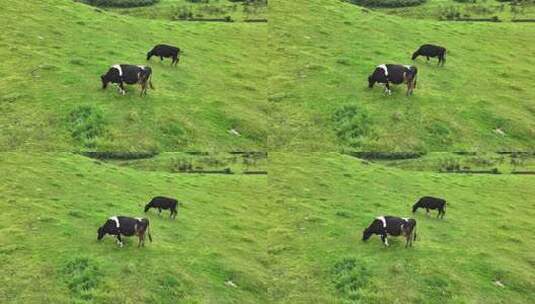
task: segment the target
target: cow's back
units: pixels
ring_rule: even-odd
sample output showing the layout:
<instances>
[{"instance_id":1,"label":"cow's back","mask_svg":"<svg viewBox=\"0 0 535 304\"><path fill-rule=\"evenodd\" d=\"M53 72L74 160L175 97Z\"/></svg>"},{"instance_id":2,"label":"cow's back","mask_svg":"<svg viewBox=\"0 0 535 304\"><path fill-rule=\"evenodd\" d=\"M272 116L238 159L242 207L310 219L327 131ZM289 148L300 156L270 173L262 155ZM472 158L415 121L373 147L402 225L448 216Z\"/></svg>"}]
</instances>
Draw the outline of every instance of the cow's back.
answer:
<instances>
[{"instance_id":1,"label":"cow's back","mask_svg":"<svg viewBox=\"0 0 535 304\"><path fill-rule=\"evenodd\" d=\"M435 204L441 204L445 203L445 200L443 199L429 196L425 196L420 199L420 200L422 203Z\"/></svg>"},{"instance_id":2,"label":"cow's back","mask_svg":"<svg viewBox=\"0 0 535 304\"><path fill-rule=\"evenodd\" d=\"M156 196L158 197L154 197L151 201L152 204L160 204L171 205L175 205L177 202L177 200L172 198L160 196Z\"/></svg>"}]
</instances>

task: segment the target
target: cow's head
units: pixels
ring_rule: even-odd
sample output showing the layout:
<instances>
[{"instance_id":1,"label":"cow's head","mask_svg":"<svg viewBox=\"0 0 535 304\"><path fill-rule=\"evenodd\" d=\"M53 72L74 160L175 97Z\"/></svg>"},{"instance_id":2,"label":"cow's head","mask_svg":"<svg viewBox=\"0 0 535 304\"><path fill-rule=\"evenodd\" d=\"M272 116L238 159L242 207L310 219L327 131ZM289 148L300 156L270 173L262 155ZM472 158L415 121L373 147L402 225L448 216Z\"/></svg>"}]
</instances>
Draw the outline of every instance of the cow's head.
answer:
<instances>
[{"instance_id":1,"label":"cow's head","mask_svg":"<svg viewBox=\"0 0 535 304\"><path fill-rule=\"evenodd\" d=\"M103 227L99 227L97 231L97 240L101 240L104 236L106 233L104 231Z\"/></svg>"},{"instance_id":2,"label":"cow's head","mask_svg":"<svg viewBox=\"0 0 535 304\"><path fill-rule=\"evenodd\" d=\"M147 55L147 60L151 60L150 59L153 55L152 50L148 52Z\"/></svg>"},{"instance_id":3,"label":"cow's head","mask_svg":"<svg viewBox=\"0 0 535 304\"><path fill-rule=\"evenodd\" d=\"M150 203L145 206L144 211L145 213L149 211L147 210L149 210L151 206L150 207Z\"/></svg>"},{"instance_id":4,"label":"cow's head","mask_svg":"<svg viewBox=\"0 0 535 304\"><path fill-rule=\"evenodd\" d=\"M415 213L417 210L419 206L418 207L418 203L417 203L415 204L414 204L412 208L412 212Z\"/></svg>"},{"instance_id":5,"label":"cow's head","mask_svg":"<svg viewBox=\"0 0 535 304\"><path fill-rule=\"evenodd\" d=\"M102 75L101 74L102 88L102 89L106 89L109 82L109 81L106 74Z\"/></svg>"},{"instance_id":6,"label":"cow's head","mask_svg":"<svg viewBox=\"0 0 535 304\"><path fill-rule=\"evenodd\" d=\"M368 78L369 86L369 88L373 88L374 85L376 81L375 80L373 76L374 75L370 75Z\"/></svg>"},{"instance_id":7,"label":"cow's head","mask_svg":"<svg viewBox=\"0 0 535 304\"><path fill-rule=\"evenodd\" d=\"M371 236L373 234L370 230L369 228L368 228L363 231L363 235L362 239L363 241L367 241Z\"/></svg>"}]
</instances>

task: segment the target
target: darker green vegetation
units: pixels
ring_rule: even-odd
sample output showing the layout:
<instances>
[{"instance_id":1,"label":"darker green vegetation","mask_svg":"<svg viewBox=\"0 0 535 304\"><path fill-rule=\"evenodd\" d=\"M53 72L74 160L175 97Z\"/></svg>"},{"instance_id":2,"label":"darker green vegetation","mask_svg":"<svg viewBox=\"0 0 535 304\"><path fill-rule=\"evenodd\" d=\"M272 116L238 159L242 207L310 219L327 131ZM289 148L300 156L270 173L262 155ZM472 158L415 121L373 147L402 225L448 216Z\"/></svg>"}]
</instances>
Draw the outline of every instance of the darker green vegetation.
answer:
<instances>
[{"instance_id":1,"label":"darker green vegetation","mask_svg":"<svg viewBox=\"0 0 535 304\"><path fill-rule=\"evenodd\" d=\"M154 4L159 2L159 0L78 0L78 1L91 5L95 6L110 7L131 7L146 6Z\"/></svg>"},{"instance_id":2,"label":"darker green vegetation","mask_svg":"<svg viewBox=\"0 0 535 304\"><path fill-rule=\"evenodd\" d=\"M371 127L372 121L369 114L364 108L360 108L354 105L344 105L335 111L332 117L333 123L336 133L340 140L348 144L352 147L359 147L366 138L373 135L373 131Z\"/></svg>"},{"instance_id":3,"label":"darker green vegetation","mask_svg":"<svg viewBox=\"0 0 535 304\"><path fill-rule=\"evenodd\" d=\"M387 8L400 7L405 7L416 6L422 4L426 2L426 0L346 0L351 3L368 7L383 7Z\"/></svg>"}]
</instances>

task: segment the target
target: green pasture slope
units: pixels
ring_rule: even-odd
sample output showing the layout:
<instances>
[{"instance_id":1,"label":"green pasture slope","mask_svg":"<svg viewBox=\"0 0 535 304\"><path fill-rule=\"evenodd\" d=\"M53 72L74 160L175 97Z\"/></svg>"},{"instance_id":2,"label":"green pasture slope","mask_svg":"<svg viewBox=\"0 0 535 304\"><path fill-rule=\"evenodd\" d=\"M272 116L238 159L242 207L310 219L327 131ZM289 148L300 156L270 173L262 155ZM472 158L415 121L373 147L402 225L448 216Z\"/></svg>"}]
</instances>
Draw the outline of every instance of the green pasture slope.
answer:
<instances>
[{"instance_id":1,"label":"green pasture slope","mask_svg":"<svg viewBox=\"0 0 535 304\"><path fill-rule=\"evenodd\" d=\"M68 0L16 1L3 5L0 15L4 25L0 35L0 112L0 151L29 150L65 151L80 150L122 151L149 150L169 151L186 150L217 151L240 150L260 150L265 148L268 130L267 117L267 88L263 85L267 72L267 59L264 53L267 34L267 24L177 22L124 16ZM105 91L101 90L100 75L106 72L109 66L116 63L146 64L146 52L158 43L169 43L183 48L183 55L177 68L170 67L169 59L161 63L155 57L148 63L153 69L154 90L149 90L147 98L140 98L138 86L129 86L127 96L120 96L112 86ZM229 133L233 128L239 135Z\"/></svg>"},{"instance_id":2,"label":"green pasture slope","mask_svg":"<svg viewBox=\"0 0 535 304\"><path fill-rule=\"evenodd\" d=\"M271 275L275 283L270 291L273 303L403 303L444 304L448 303L523 304L532 302L535 291L535 243L533 239L535 208L533 177L508 175L464 175L409 171L386 167L335 153L270 153L270 186L276 198L272 208L272 216L279 219L279 225L270 229L268 234ZM391 247L385 248L376 235L367 242L361 242L362 231L377 215L413 216L417 221L417 240L412 248L405 249L403 239L390 238ZM410 209L415 200L424 195L433 195L446 198L449 204L444 220L428 217L421 211L412 215Z\"/></svg>"},{"instance_id":3,"label":"green pasture slope","mask_svg":"<svg viewBox=\"0 0 535 304\"><path fill-rule=\"evenodd\" d=\"M268 274L265 238L268 223L267 180L266 175L213 175L175 174L159 171L150 172L111 164L68 153L29 154L25 153L0 153L0 192L2 196L0 220L0 303L263 303L267 303ZM96 239L96 230L111 215L147 216L150 220L153 241L139 250L135 238L129 238L123 248L119 248L110 236L98 243ZM160 217L153 211L143 215L143 206L153 195L167 195L178 198L183 204L175 221L168 219L168 212Z\"/></svg>"},{"instance_id":4,"label":"green pasture slope","mask_svg":"<svg viewBox=\"0 0 535 304\"><path fill-rule=\"evenodd\" d=\"M497 24L429 21L392 16L340 1L320 0L275 1L270 1L270 68L271 72L268 100L274 109L272 117L273 132L268 141L271 147L278 150L317 151L332 151L341 147L365 151L450 151L465 150L484 151L533 149L535 132L535 91L532 85L535 81L535 74L528 69L535 61L533 54L535 39L532 24L501 23ZM413 64L409 56L423 43L434 43L446 46L449 51L445 68L436 68L436 59L428 64L421 57L413 63L419 68L418 86L413 97L406 98L404 86L395 87L392 96L385 97L381 87L367 89L367 77L379 63Z\"/></svg>"}]
</instances>

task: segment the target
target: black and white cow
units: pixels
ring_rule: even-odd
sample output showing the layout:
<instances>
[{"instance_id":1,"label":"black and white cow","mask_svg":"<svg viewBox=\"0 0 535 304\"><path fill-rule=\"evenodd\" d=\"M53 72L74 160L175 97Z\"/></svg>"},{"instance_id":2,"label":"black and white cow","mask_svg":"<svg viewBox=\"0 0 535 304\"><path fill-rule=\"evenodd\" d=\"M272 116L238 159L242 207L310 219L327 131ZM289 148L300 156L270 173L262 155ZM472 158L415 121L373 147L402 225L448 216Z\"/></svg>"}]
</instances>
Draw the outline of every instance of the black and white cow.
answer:
<instances>
[{"instance_id":1,"label":"black and white cow","mask_svg":"<svg viewBox=\"0 0 535 304\"><path fill-rule=\"evenodd\" d=\"M385 246L389 246L387 236L389 235L394 236L398 236L403 235L406 239L406 246L404 247L412 246L412 242L416 240L416 221L411 218L403 218L391 216L378 216L363 232L363 236L362 240L366 241L374 234L380 235L383 242Z\"/></svg>"},{"instance_id":2,"label":"black and white cow","mask_svg":"<svg viewBox=\"0 0 535 304\"><path fill-rule=\"evenodd\" d=\"M429 215L429 211L430 209L435 210L433 209L438 209L438 212L437 217L443 218L446 212L446 202L444 199L427 196L425 196L421 198L413 205L412 210L414 214L416 212L418 208L425 208L426 210L426 215Z\"/></svg>"},{"instance_id":3,"label":"black and white cow","mask_svg":"<svg viewBox=\"0 0 535 304\"><path fill-rule=\"evenodd\" d=\"M124 88L124 83L132 85L133 84L139 84L141 87L141 96L146 95L147 89L150 84L150 89L154 89L151 81L152 77L152 69L147 66L136 65L122 64L117 64L110 67L106 74L101 76L102 84L102 89L106 89L109 82L113 83L117 85L120 93L124 95L126 92Z\"/></svg>"},{"instance_id":4,"label":"black and white cow","mask_svg":"<svg viewBox=\"0 0 535 304\"><path fill-rule=\"evenodd\" d=\"M152 199L148 204L147 203L144 210L145 214L150 208L157 208L159 212L158 215L162 215L161 214L162 209L167 210L165 209L170 209L170 217L174 219L175 217L176 219L177 211L177 205L180 203L175 199L161 196L157 196Z\"/></svg>"},{"instance_id":5,"label":"black and white cow","mask_svg":"<svg viewBox=\"0 0 535 304\"><path fill-rule=\"evenodd\" d=\"M106 234L116 235L117 239L117 242L120 247L123 247L123 242L120 235L127 236L131 236L136 235L139 239L138 247L144 246L145 240L145 233L147 233L150 241L152 242L152 238L150 233L149 224L149 220L145 218L135 218L123 216L113 216L108 219L104 225L98 228L97 235L98 233L97 240L101 240Z\"/></svg>"},{"instance_id":6,"label":"black and white cow","mask_svg":"<svg viewBox=\"0 0 535 304\"><path fill-rule=\"evenodd\" d=\"M427 59L428 62L430 57L438 57L438 65L444 65L446 61L446 48L440 46L429 44L424 44L415 52L414 52L412 56L412 60L414 60L419 56L425 56Z\"/></svg>"},{"instance_id":7,"label":"black and white cow","mask_svg":"<svg viewBox=\"0 0 535 304\"><path fill-rule=\"evenodd\" d=\"M408 96L412 94L417 82L417 75L418 69L414 66L409 65L389 64L382 64L377 66L373 73L368 77L369 88L373 88L375 83L380 83L385 84L385 94L391 95L390 83L397 84L407 83L407 94Z\"/></svg>"},{"instance_id":8,"label":"black and white cow","mask_svg":"<svg viewBox=\"0 0 535 304\"><path fill-rule=\"evenodd\" d=\"M180 57L180 52L181 52L180 48L168 45L160 44L155 46L152 50L147 53L147 60L150 60L152 56L155 56L160 57L161 61L163 61L163 58L172 58L172 62L171 65L177 65L179 61Z\"/></svg>"}]
</instances>

